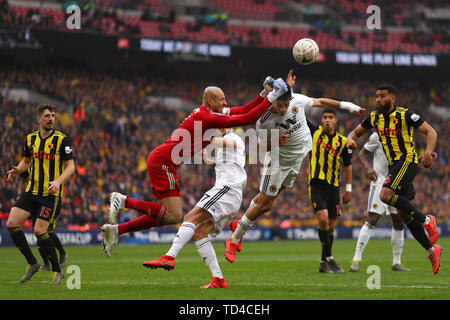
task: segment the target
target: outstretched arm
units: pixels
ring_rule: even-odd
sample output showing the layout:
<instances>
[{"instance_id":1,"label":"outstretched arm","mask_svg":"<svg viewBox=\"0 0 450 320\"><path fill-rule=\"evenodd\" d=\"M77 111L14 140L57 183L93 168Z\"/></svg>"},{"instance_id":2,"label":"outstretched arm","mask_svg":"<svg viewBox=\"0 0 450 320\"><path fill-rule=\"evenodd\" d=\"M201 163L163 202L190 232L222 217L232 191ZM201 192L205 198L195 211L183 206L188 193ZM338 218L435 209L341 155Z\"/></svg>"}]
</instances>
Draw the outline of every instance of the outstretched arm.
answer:
<instances>
[{"instance_id":1,"label":"outstretched arm","mask_svg":"<svg viewBox=\"0 0 450 320\"><path fill-rule=\"evenodd\" d=\"M345 110L348 110L350 113L355 114L363 115L365 113L366 109L358 106L350 102L342 101L340 102L332 99L326 98L312 98L313 102L312 106L314 107L329 108L333 108ZM293 70L290 70L288 74L286 79L286 83L292 88L294 87L296 78L293 74Z\"/></svg>"},{"instance_id":2,"label":"outstretched arm","mask_svg":"<svg viewBox=\"0 0 450 320\"><path fill-rule=\"evenodd\" d=\"M266 98L256 107L247 113L230 116L219 114L215 114L212 113L202 120L207 123L208 128L227 128L245 125L250 124L257 121L272 103Z\"/></svg>"}]
</instances>

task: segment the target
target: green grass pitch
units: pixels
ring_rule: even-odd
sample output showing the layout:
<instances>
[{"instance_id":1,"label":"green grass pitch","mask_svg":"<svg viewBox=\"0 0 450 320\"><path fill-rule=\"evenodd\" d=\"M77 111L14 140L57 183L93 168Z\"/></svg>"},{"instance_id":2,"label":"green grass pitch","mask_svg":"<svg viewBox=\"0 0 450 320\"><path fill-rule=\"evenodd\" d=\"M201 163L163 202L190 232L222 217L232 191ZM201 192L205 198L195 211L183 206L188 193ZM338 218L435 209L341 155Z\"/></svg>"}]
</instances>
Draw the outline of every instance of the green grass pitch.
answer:
<instances>
[{"instance_id":1,"label":"green grass pitch","mask_svg":"<svg viewBox=\"0 0 450 320\"><path fill-rule=\"evenodd\" d=\"M105 258L100 246L79 247L75 246L66 248L69 253L68 266L77 265L80 269L81 289L68 289L66 282L71 275L67 274L63 284L49 286L50 272L46 271L39 272L27 283L19 284L19 280L24 273L26 262L16 248L0 248L0 254L2 270L0 274L0 300L21 299L36 299L43 296L50 300L65 299L80 299L85 300L104 299L199 300L299 300L312 299L316 300L353 299L429 299L434 300L450 298L450 260L444 248L450 248L450 238L442 238L437 241L444 249L441 261L441 269L437 275L433 275L430 262L426 258L426 252L413 239L406 239L402 258L404 266L411 268L411 272L391 272L392 248L389 239L377 240L372 238L363 255L363 261L360 273L330 274L320 274L318 270L320 253L320 242L314 241L244 242L243 249L234 264L227 262L223 255L224 244L220 241L214 244L222 271L229 285L229 289L202 290L198 288L210 280L210 272L200 258L193 244L188 244L178 256L175 269L169 272L162 269L153 270L145 268L141 265L143 261L156 259L168 250L170 244L132 246L122 245L113 248L112 259ZM347 272L357 240L336 240L334 245L334 257ZM380 289L367 289L367 282L372 273L367 273L368 265L377 265L380 269ZM38 251L34 246L33 251L38 258Z\"/></svg>"}]
</instances>

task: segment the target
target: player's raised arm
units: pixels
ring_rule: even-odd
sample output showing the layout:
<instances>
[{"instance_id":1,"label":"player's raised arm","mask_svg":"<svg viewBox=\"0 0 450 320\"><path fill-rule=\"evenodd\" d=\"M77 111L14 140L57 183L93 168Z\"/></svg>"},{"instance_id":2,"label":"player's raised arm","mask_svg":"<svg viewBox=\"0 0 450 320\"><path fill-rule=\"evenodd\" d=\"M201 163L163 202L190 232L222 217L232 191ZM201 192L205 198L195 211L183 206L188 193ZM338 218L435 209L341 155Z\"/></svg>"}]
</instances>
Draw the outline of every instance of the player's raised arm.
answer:
<instances>
[{"instance_id":1,"label":"player's raised arm","mask_svg":"<svg viewBox=\"0 0 450 320\"><path fill-rule=\"evenodd\" d=\"M228 108L224 108L223 113L223 114L228 115L232 115L243 114L247 113L261 103L273 89L274 81L275 81L271 76L267 76L263 83L264 88L258 96L258 97L253 100L245 105L243 106Z\"/></svg>"},{"instance_id":2,"label":"player's raised arm","mask_svg":"<svg viewBox=\"0 0 450 320\"><path fill-rule=\"evenodd\" d=\"M330 108L340 109L345 110L353 114L360 115L364 114L364 113L366 109L356 105L350 102L343 101L339 102L339 101L327 98L312 98L313 102L313 107Z\"/></svg>"},{"instance_id":3,"label":"player's raised arm","mask_svg":"<svg viewBox=\"0 0 450 320\"><path fill-rule=\"evenodd\" d=\"M365 113L366 109L356 105L350 102L343 101L339 102L339 101L327 98L312 98L313 102L312 106L315 107L328 108L332 108L346 110L353 114L362 115ZM290 70L288 74L286 79L286 83L292 88L293 88L295 84L296 76L293 74L293 70Z\"/></svg>"},{"instance_id":4,"label":"player's raised arm","mask_svg":"<svg viewBox=\"0 0 450 320\"><path fill-rule=\"evenodd\" d=\"M222 114L218 114L212 113L208 114L206 118L202 119L205 122L207 122L207 126L211 128L226 128L240 126L252 123L257 121L267 109L271 106L274 101L287 92L288 92L289 88L283 80L279 78L275 81L274 86L274 90L269 93L266 99L265 99L256 107L247 113L238 115L228 116Z\"/></svg>"}]
</instances>

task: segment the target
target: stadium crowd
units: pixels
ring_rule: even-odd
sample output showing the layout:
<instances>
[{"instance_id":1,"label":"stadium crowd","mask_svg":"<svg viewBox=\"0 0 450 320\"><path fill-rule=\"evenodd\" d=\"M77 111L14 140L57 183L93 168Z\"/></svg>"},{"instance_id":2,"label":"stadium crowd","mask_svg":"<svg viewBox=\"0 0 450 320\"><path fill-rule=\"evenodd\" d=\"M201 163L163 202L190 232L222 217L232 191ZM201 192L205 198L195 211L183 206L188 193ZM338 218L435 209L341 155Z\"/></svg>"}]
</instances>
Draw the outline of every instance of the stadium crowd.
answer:
<instances>
[{"instance_id":1,"label":"stadium crowd","mask_svg":"<svg viewBox=\"0 0 450 320\"><path fill-rule=\"evenodd\" d=\"M384 0L372 1L381 7L383 26L411 27L410 31L402 33L401 38L391 37L396 34L383 29L374 31L375 38L369 37L369 30L365 29L367 17L366 8L372 2L341 0L332 1L314 0L298 1L306 7L302 13L297 12L289 18L293 23L299 20L310 25L308 33L312 38L320 30L343 42L348 44L356 50L368 50L356 39L370 40L373 45L395 41L404 44L417 44L422 51L437 53L448 50L450 39L450 25L448 20L436 19L427 19L420 4L409 0L392 2ZM208 36L208 41L221 42L243 46L259 46L268 45L260 40L266 35L277 34L281 31L277 27L265 28L263 22L246 31L228 27L228 18L233 16L233 12L227 12L222 8L209 9L205 5L192 12L184 12L195 17L195 23L191 22L175 27L174 24L177 20L177 11L160 1L142 3L138 1L105 1L99 0L92 4L87 1L79 2L82 11L81 28L82 32L141 37L150 35L142 30L145 22L152 21L159 25L151 36L166 39L198 40L197 34L204 32L210 35L211 29L205 30L203 26L213 26L220 33ZM69 15L57 9L45 10L10 6L6 0L0 0L0 27L18 27L25 30L40 29L55 29L67 31L66 22ZM142 13L138 19L130 19L120 14L120 9L140 9ZM427 1L426 5L431 8L447 8L448 1ZM319 15L310 8L311 4L321 4L327 7L326 12ZM349 24L365 27L361 31L347 32L341 30ZM268 44L276 47L287 47L293 44L284 42L280 44ZM322 42L321 47L336 49L332 43ZM377 50L385 51L385 48L376 46ZM394 50L409 50L401 47ZM180 33L180 27L185 29Z\"/></svg>"},{"instance_id":2,"label":"stadium crowd","mask_svg":"<svg viewBox=\"0 0 450 320\"><path fill-rule=\"evenodd\" d=\"M109 204L108 192L116 191L141 199L154 200L147 174L146 157L150 151L169 137L171 133L188 114L147 100L149 96L177 96L192 103L193 108L200 103L204 87L211 83L207 81L152 78L137 74L116 75L64 67L33 67L32 69L12 68L0 72L0 142L0 169L3 174L12 166L20 162L24 135L38 128L35 120L36 105L30 105L20 101L13 102L9 95L11 88L26 88L60 100L69 106L68 112L57 112L57 128L73 138L76 173L65 187L65 193L58 227L79 228L96 228L104 222ZM439 136L437 148L438 158L432 172L421 171L416 178L417 195L414 201L423 211L436 213L440 221L450 219L450 182L449 178L450 164L450 128L448 118L436 115L429 110L442 106L450 106L450 83L439 82L422 85L415 81L407 81L397 84L399 91L398 97L400 105L406 106L419 113L435 128ZM314 215L307 196L308 165L306 161L292 189L284 191L276 201L273 211L258 222L262 225L283 227L314 224ZM361 79L309 79L302 79L294 91L314 97L325 97L350 101L371 108L375 105L374 89L377 84ZM214 183L214 172L201 165L182 165L179 171L184 213L188 212L200 198ZM365 217L369 183L355 153L353 163L353 201L343 208L343 216L339 223L358 223ZM260 84L230 81L213 82L223 88L230 106L241 105L253 99L260 92ZM259 189L260 165L247 165L248 180L241 209L245 210ZM16 200L18 183L9 183L0 179L0 213L7 214ZM346 135L358 124L361 119L339 111L339 131ZM419 154L423 154L424 138L416 137ZM313 122L320 123L320 114L309 113L308 117Z\"/></svg>"}]
</instances>

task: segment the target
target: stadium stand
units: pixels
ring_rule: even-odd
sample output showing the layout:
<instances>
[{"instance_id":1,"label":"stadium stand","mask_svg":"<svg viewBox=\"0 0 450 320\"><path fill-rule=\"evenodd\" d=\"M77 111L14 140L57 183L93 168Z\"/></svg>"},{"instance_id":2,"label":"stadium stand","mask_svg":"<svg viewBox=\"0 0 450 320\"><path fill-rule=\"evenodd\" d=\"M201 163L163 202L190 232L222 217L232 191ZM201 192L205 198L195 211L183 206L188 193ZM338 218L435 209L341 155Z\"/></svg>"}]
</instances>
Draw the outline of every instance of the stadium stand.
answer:
<instances>
[{"instance_id":1,"label":"stadium stand","mask_svg":"<svg viewBox=\"0 0 450 320\"><path fill-rule=\"evenodd\" d=\"M391 4L387 1L375 1L383 10L382 23L390 28L371 31L356 26L365 26L368 15L365 10L370 1L354 0L338 0L327 2L317 0L300 2L283 0L272 1L242 0L213 0L192 2L192 6L200 9L189 15L186 6L176 10L163 0L127 1L97 0L83 15L81 32L96 32L129 36L171 39L185 39L202 42L212 42L275 48L290 48L297 39L307 36L315 39L322 50L371 51L417 53L444 53L450 51L450 21L435 15L436 8L448 8L448 3L444 1L427 1L423 3L402 1ZM39 6L37 1L23 2L10 4L5 0L1 0L0 25L14 27L48 28L67 31L64 21L66 15L60 5ZM283 22L275 18L282 10L289 20ZM286 22L296 25L297 27L287 26Z\"/></svg>"}]
</instances>

